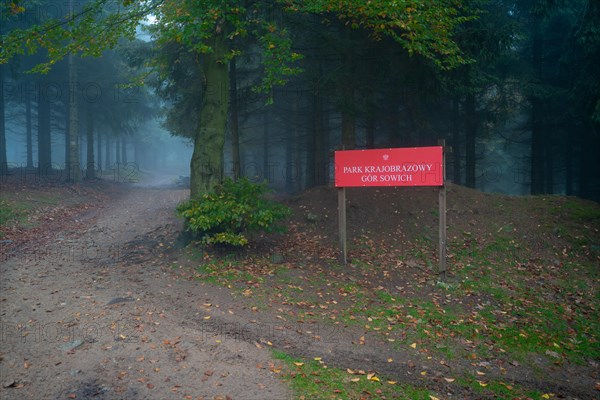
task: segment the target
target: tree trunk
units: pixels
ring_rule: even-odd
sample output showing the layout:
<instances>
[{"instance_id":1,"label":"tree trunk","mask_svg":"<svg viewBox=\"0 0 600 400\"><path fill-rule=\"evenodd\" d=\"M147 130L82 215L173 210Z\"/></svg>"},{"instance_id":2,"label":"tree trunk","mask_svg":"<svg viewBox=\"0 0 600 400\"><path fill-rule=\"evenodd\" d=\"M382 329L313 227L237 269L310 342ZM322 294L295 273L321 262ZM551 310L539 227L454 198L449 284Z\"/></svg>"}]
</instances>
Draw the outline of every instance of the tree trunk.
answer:
<instances>
[{"instance_id":1,"label":"tree trunk","mask_svg":"<svg viewBox=\"0 0 600 400\"><path fill-rule=\"evenodd\" d=\"M7 157L6 135L5 120L5 97L3 93L0 99L0 175L7 173L8 168ZM4 65L0 65L0 85L3 89L4 85L4 73L3 75Z\"/></svg>"},{"instance_id":2,"label":"tree trunk","mask_svg":"<svg viewBox=\"0 0 600 400\"><path fill-rule=\"evenodd\" d=\"M455 98L452 101L452 147L453 169L453 183L460 185L462 180L461 155L460 121L460 113L459 100Z\"/></svg>"},{"instance_id":3,"label":"tree trunk","mask_svg":"<svg viewBox=\"0 0 600 400\"><path fill-rule=\"evenodd\" d=\"M105 141L105 149L104 156L105 166L105 170L109 170L110 169L111 157L111 143L110 136L107 132L106 134Z\"/></svg>"},{"instance_id":4,"label":"tree trunk","mask_svg":"<svg viewBox=\"0 0 600 400\"><path fill-rule=\"evenodd\" d=\"M6 133L5 122L5 97L3 93L0 99L0 175L7 173L8 167L7 158ZM4 89L4 65L0 64L0 86Z\"/></svg>"},{"instance_id":5,"label":"tree trunk","mask_svg":"<svg viewBox=\"0 0 600 400\"><path fill-rule=\"evenodd\" d=\"M375 134L376 112L376 107L374 97L373 90L374 89L370 88L368 94L368 100L366 120L366 128L365 126L366 134L366 149L375 149Z\"/></svg>"},{"instance_id":6,"label":"tree trunk","mask_svg":"<svg viewBox=\"0 0 600 400\"><path fill-rule=\"evenodd\" d=\"M100 131L98 131L96 136L97 140L96 148L97 150L97 160L96 158L97 169L100 171L102 168L102 138L101 140L102 135Z\"/></svg>"},{"instance_id":7,"label":"tree trunk","mask_svg":"<svg viewBox=\"0 0 600 400\"><path fill-rule=\"evenodd\" d=\"M264 180L271 181L269 158L270 160L269 143L269 127L270 123L269 118L269 110L265 109L263 116L263 172L262 177Z\"/></svg>"},{"instance_id":8,"label":"tree trunk","mask_svg":"<svg viewBox=\"0 0 600 400\"><path fill-rule=\"evenodd\" d=\"M343 26L346 47L344 51L341 80L339 84L341 85L341 111L342 145L345 150L353 150L356 146L356 115L354 77L354 49L352 43L352 29L348 26Z\"/></svg>"},{"instance_id":9,"label":"tree trunk","mask_svg":"<svg viewBox=\"0 0 600 400\"><path fill-rule=\"evenodd\" d=\"M95 179L95 171L94 148L94 127L93 112L89 103L87 108L86 125L86 141L87 145L86 174L86 179Z\"/></svg>"},{"instance_id":10,"label":"tree trunk","mask_svg":"<svg viewBox=\"0 0 600 400\"><path fill-rule=\"evenodd\" d=\"M31 98L28 93L25 100L26 110L26 147L27 165L26 163L27 168L33 168L33 154L32 119L32 103Z\"/></svg>"},{"instance_id":11,"label":"tree trunk","mask_svg":"<svg viewBox=\"0 0 600 400\"><path fill-rule=\"evenodd\" d=\"M121 136L120 142L121 144L121 163L123 166L127 164L127 141L125 136Z\"/></svg>"},{"instance_id":12,"label":"tree trunk","mask_svg":"<svg viewBox=\"0 0 600 400\"><path fill-rule=\"evenodd\" d=\"M64 148L65 168L69 165L70 161L69 146L70 139L69 141L70 135L70 108L68 102L65 102L65 122L64 120L65 126L65 137Z\"/></svg>"},{"instance_id":13,"label":"tree trunk","mask_svg":"<svg viewBox=\"0 0 600 400\"><path fill-rule=\"evenodd\" d=\"M400 137L400 125L399 104L400 100L398 95L394 94L389 99L387 106L387 116L385 117L386 127L388 139L388 145L391 147L399 147L401 142Z\"/></svg>"},{"instance_id":14,"label":"tree trunk","mask_svg":"<svg viewBox=\"0 0 600 400\"><path fill-rule=\"evenodd\" d=\"M583 198L600 201L600 180L598 176L598 172L600 167L600 157L598 157L598 150L600 147L600 133L595 129L589 121L583 124L581 135L581 152L579 174L579 191L578 195Z\"/></svg>"},{"instance_id":15,"label":"tree trunk","mask_svg":"<svg viewBox=\"0 0 600 400\"><path fill-rule=\"evenodd\" d=\"M76 89L77 85L77 68L74 55L70 52L68 56L69 90L69 161L66 167L67 177L67 181L74 183L81 181L81 177L79 141L79 127L78 110L77 93ZM70 1L71 13L73 10L72 0Z\"/></svg>"},{"instance_id":16,"label":"tree trunk","mask_svg":"<svg viewBox=\"0 0 600 400\"><path fill-rule=\"evenodd\" d=\"M316 89L313 101L313 136L312 143L313 147L308 150L313 152L311 174L312 186L324 184L323 170L324 168L322 155L325 151L325 140L324 119L323 98L321 89L320 87Z\"/></svg>"},{"instance_id":17,"label":"tree trunk","mask_svg":"<svg viewBox=\"0 0 600 400\"><path fill-rule=\"evenodd\" d=\"M116 168L119 168L119 165L121 161L121 148L120 141L123 140L119 137L116 137L115 140L115 160Z\"/></svg>"},{"instance_id":18,"label":"tree trunk","mask_svg":"<svg viewBox=\"0 0 600 400\"><path fill-rule=\"evenodd\" d=\"M545 186L545 194L554 194L554 155L552 154L553 148L552 139L552 135L548 135L545 140L544 150L545 168L544 172L545 176L544 180Z\"/></svg>"},{"instance_id":19,"label":"tree trunk","mask_svg":"<svg viewBox=\"0 0 600 400\"><path fill-rule=\"evenodd\" d=\"M540 194L544 192L544 163L543 118L542 103L538 93L533 93L531 100L531 190L531 194ZM542 54L543 38L540 31L539 22L540 17L535 17L532 50L532 67L533 65L535 83L540 83L542 78Z\"/></svg>"},{"instance_id":20,"label":"tree trunk","mask_svg":"<svg viewBox=\"0 0 600 400\"><path fill-rule=\"evenodd\" d=\"M476 188L476 147L477 127L476 100L474 94L468 94L465 103L465 110L466 116L465 120L466 124L465 128L466 154L465 168L466 172L466 186L472 188Z\"/></svg>"},{"instance_id":21,"label":"tree trunk","mask_svg":"<svg viewBox=\"0 0 600 400\"><path fill-rule=\"evenodd\" d=\"M202 66L204 78L204 94L200 111L199 126L196 134L193 153L190 166L191 173L190 180L190 194L192 199L212 190L223 178L223 150L229 102L229 87L228 65L224 60L228 49L225 34L221 32L213 36L208 43L212 47L212 52L203 55L203 61Z\"/></svg>"},{"instance_id":22,"label":"tree trunk","mask_svg":"<svg viewBox=\"0 0 600 400\"><path fill-rule=\"evenodd\" d=\"M573 175L574 177L573 168L573 144L574 132L567 132L567 136L565 161L565 191L566 195L570 196L574 194Z\"/></svg>"},{"instance_id":23,"label":"tree trunk","mask_svg":"<svg viewBox=\"0 0 600 400\"><path fill-rule=\"evenodd\" d=\"M40 93L38 100L38 159L38 169L40 174L44 175L50 173L52 169L51 162L51 110L50 103L47 97L44 93Z\"/></svg>"},{"instance_id":24,"label":"tree trunk","mask_svg":"<svg viewBox=\"0 0 600 400\"><path fill-rule=\"evenodd\" d=\"M298 191L298 186L300 178L300 166L297 157L297 151L299 136L298 105L298 97L294 96L292 103L292 135L286 139L286 154L285 177L286 181L285 185L287 193L294 193Z\"/></svg>"},{"instance_id":25,"label":"tree trunk","mask_svg":"<svg viewBox=\"0 0 600 400\"><path fill-rule=\"evenodd\" d=\"M240 179L241 173L240 142L239 130L238 111L237 76L236 61L234 57L230 62L230 86L231 94L230 105L231 131L232 153L232 160L233 176L234 180Z\"/></svg>"}]
</instances>

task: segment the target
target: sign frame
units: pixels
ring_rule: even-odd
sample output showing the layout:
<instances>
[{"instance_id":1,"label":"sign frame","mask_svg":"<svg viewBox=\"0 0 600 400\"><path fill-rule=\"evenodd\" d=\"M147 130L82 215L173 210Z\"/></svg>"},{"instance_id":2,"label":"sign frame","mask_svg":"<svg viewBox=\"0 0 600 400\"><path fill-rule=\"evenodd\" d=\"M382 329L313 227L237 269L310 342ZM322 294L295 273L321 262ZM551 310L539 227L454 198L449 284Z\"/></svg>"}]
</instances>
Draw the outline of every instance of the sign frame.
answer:
<instances>
[{"instance_id":1,"label":"sign frame","mask_svg":"<svg viewBox=\"0 0 600 400\"><path fill-rule=\"evenodd\" d=\"M439 262L438 273L442 281L446 279L447 258L446 251L446 186L445 139L438 140L438 146L424 147L378 149L360 150L341 150L335 152L335 169L334 173L335 185L338 190L338 206L339 240L341 261L343 265L347 265L347 248L346 187L407 187L426 186L439 188Z\"/></svg>"}]
</instances>

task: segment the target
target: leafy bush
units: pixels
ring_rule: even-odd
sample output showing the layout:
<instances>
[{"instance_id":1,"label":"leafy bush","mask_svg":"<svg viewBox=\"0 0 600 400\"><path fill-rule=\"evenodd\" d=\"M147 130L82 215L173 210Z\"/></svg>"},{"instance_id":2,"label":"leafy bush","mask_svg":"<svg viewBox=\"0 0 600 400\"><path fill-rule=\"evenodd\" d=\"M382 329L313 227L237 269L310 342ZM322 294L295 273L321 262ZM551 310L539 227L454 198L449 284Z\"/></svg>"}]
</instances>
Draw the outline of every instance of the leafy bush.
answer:
<instances>
[{"instance_id":1,"label":"leafy bush","mask_svg":"<svg viewBox=\"0 0 600 400\"><path fill-rule=\"evenodd\" d=\"M279 229L276 223L288 215L291 211L283 205L265 198L269 190L265 183L255 184L244 178L234 181L226 177L224 182L213 191L203 195L197 199L192 199L180 204L177 208L178 214L185 218L187 229L199 237L204 244L221 244L237 246L243 246L248 244L247 234L251 231L260 231L271 232Z\"/></svg>"}]
</instances>

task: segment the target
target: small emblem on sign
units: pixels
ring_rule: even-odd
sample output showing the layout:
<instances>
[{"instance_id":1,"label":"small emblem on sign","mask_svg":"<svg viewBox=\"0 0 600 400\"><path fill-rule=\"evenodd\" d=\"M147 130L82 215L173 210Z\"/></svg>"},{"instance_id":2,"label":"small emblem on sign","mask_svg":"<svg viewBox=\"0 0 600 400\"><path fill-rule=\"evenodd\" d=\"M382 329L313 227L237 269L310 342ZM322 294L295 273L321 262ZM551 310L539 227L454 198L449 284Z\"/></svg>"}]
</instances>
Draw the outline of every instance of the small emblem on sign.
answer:
<instances>
[{"instance_id":1,"label":"small emblem on sign","mask_svg":"<svg viewBox=\"0 0 600 400\"><path fill-rule=\"evenodd\" d=\"M384 154L383 157L383 159L387 161L389 159L389 155L388 154Z\"/></svg>"}]
</instances>

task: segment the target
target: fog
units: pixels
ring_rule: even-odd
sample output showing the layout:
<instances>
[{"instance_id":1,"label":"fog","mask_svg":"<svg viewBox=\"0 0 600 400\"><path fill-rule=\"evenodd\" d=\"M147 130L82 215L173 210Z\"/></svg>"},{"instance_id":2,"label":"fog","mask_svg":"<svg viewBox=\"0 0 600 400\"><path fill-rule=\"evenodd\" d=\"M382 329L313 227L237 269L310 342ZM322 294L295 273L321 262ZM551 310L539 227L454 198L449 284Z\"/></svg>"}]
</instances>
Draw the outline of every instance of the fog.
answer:
<instances>
[{"instance_id":1,"label":"fog","mask_svg":"<svg viewBox=\"0 0 600 400\"><path fill-rule=\"evenodd\" d=\"M462 26L457 41L469 63L442 71L429 59L408 53L390 37L374 37L359 26L350 29L342 20L324 20L318 15L269 14L290 38L291 50L300 54L291 65L279 66L286 74L266 91L261 89L268 59L258 39L229 37L228 51L236 56L227 60L228 86L221 82L214 87L229 99L219 112L227 116L226 128L219 130L217 143L225 137L222 153L224 175L245 176L254 181L267 181L276 191L296 193L316 185L332 185L334 172L333 157L336 150L400 147L433 146L445 140L447 180L484 191L514 195L535 194L567 194L600 200L599 111L595 88L599 82L597 41L583 47L598 9L594 2L579 0L567 7L555 6L536 16L520 2L484 2L478 19ZM131 181L146 185L184 184L189 177L192 141L206 121L199 121L208 85L202 68L207 56L176 40L160 41L159 18L151 14L139 28L136 41L123 41L99 57L74 57L56 62L47 74L29 73L33 67L48 60L45 53L17 55L1 68L6 162L1 173L21 169L25 176L56 174L77 162L83 178ZM2 27L2 34L66 15L63 3L51 1L26 10ZM199 149L210 145L198 140ZM78 160L70 160L71 154L78 154Z\"/></svg>"}]
</instances>

